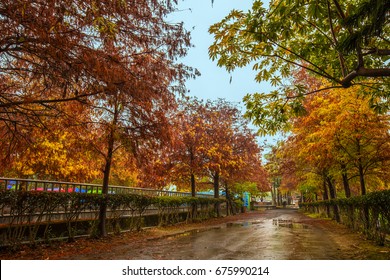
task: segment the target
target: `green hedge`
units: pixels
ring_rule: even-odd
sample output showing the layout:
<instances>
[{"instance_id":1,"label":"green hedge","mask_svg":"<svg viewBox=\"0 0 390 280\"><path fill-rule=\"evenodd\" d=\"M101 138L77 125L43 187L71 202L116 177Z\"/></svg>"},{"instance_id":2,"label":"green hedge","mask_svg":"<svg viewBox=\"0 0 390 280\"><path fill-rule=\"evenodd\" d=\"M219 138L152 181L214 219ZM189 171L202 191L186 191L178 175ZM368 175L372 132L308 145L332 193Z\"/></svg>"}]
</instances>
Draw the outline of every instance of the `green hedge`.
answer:
<instances>
[{"instance_id":1,"label":"green hedge","mask_svg":"<svg viewBox=\"0 0 390 280\"><path fill-rule=\"evenodd\" d=\"M159 226L163 225L174 224L180 222L180 218L179 214L184 211L187 215L186 220L193 220L195 219L200 220L209 218L214 215L214 205L220 203L226 200L224 199L209 198L195 197L191 197L187 196L181 197L174 196L170 197L154 197L152 204L158 206L159 220Z\"/></svg>"},{"instance_id":2,"label":"green hedge","mask_svg":"<svg viewBox=\"0 0 390 280\"><path fill-rule=\"evenodd\" d=\"M310 203L303 203L299 206L307 212L319 214L321 216L336 219L337 212L339 216L338 218L339 222L346 225L354 230L362 232L368 237L375 240L382 245L386 242L386 235L390 234L390 190L370 193L364 196L360 196L349 198L329 200L330 201L321 201Z\"/></svg>"},{"instance_id":3,"label":"green hedge","mask_svg":"<svg viewBox=\"0 0 390 280\"><path fill-rule=\"evenodd\" d=\"M188 197L157 197L135 194L112 194L106 195L82 193L68 193L2 190L0 194L1 231L0 240L0 245L17 245L23 242L34 243L38 241L50 241L59 234L53 234L53 227L59 223L66 224L59 236L72 239L77 235L88 233L93 236L96 232L100 205L104 202L108 205L107 215L109 231L116 232L123 230L124 219L126 219L126 229L139 230L142 226L144 215L147 210L158 216L160 225L172 224L180 221L182 214L186 214L186 220L209 218L214 215L214 204L224 202L224 199Z\"/></svg>"}]
</instances>

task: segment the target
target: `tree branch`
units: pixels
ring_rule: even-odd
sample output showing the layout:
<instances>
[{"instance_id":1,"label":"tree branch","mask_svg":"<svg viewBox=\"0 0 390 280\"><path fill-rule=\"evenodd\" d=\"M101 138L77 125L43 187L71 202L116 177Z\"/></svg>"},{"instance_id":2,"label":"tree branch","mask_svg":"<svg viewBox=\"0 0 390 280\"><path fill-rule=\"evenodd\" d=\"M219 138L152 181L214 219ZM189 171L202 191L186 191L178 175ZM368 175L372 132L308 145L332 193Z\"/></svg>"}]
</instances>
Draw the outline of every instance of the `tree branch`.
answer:
<instances>
[{"instance_id":1,"label":"tree branch","mask_svg":"<svg viewBox=\"0 0 390 280\"><path fill-rule=\"evenodd\" d=\"M345 78L340 81L340 84L345 88L349 88L352 84L352 80L359 76L364 77L390 77L390 68L386 68L370 69L362 67L361 67L356 70L348 74Z\"/></svg>"},{"instance_id":2,"label":"tree branch","mask_svg":"<svg viewBox=\"0 0 390 280\"><path fill-rule=\"evenodd\" d=\"M332 34L333 40L334 45L337 46L338 42L333 25L331 14L330 2L328 0L327 4L328 12L328 16L330 28ZM340 63L340 67L342 72L343 77L345 77L347 75L347 71L345 63L345 60L342 54L338 51L337 51Z\"/></svg>"},{"instance_id":3,"label":"tree branch","mask_svg":"<svg viewBox=\"0 0 390 280\"><path fill-rule=\"evenodd\" d=\"M343 88L343 86L330 86L328 87L322 88L309 92L302 94L305 96L309 95L323 91L331 89L339 88ZM290 96L286 98L288 99L292 99L300 97L301 96L293 95L295 96Z\"/></svg>"},{"instance_id":4,"label":"tree branch","mask_svg":"<svg viewBox=\"0 0 390 280\"><path fill-rule=\"evenodd\" d=\"M358 45L356 46L356 50L358 61L358 66L356 67L364 67L364 61L362 51L360 45ZM343 21L346 19L346 16L342 9L340 4L337 0L333 0L334 3L336 7L338 13ZM347 27L348 32L352 35L353 34L354 34L353 30L351 27Z\"/></svg>"},{"instance_id":5,"label":"tree branch","mask_svg":"<svg viewBox=\"0 0 390 280\"><path fill-rule=\"evenodd\" d=\"M390 56L390 49L383 49L373 48L375 49L371 49L364 53L362 53L363 56L370 55L370 54L374 54L380 56Z\"/></svg>"},{"instance_id":6,"label":"tree branch","mask_svg":"<svg viewBox=\"0 0 390 280\"><path fill-rule=\"evenodd\" d=\"M83 97L87 97L99 94L100 93L102 93L99 91L97 92L88 94L80 95L68 98L60 99L56 99L36 100L31 100L17 101L6 103L4 103L0 104L0 108L6 108L14 106L24 105L31 104L39 104L43 105L53 103L59 103L71 101L80 101Z\"/></svg>"}]
</instances>

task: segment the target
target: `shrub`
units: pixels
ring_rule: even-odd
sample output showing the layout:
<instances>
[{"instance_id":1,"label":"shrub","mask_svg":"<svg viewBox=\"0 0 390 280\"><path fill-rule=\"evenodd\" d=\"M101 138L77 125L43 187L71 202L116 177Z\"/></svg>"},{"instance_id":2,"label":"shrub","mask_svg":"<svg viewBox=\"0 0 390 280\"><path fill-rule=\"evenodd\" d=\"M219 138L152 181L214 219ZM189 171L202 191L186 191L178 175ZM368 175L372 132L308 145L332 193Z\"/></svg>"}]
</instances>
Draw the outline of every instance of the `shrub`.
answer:
<instances>
[{"instance_id":1,"label":"shrub","mask_svg":"<svg viewBox=\"0 0 390 280\"><path fill-rule=\"evenodd\" d=\"M24 191L2 190L0 194L0 209L3 227L3 234L1 234L1 245L17 245L23 242L34 243L38 241L48 241L53 235L52 226L60 222L65 224L65 229L60 235L71 240L77 235L86 232L93 233L96 227L100 206L104 201L107 205L107 216L109 220L110 231L121 232L121 220L131 217L130 230L139 230L142 225L142 217L147 210L157 213L160 225L173 224L180 220L179 213L187 213L187 220L192 220L195 216L205 218L212 216L210 213L216 203L222 203L224 199L173 196L169 197L162 196L158 197L136 194L110 194L106 195L85 193L71 193ZM199 214L194 215L193 210ZM81 223L86 220L89 223Z\"/></svg>"},{"instance_id":2,"label":"shrub","mask_svg":"<svg viewBox=\"0 0 390 280\"><path fill-rule=\"evenodd\" d=\"M333 214L330 206L336 206L340 214L340 222L353 229L354 230L362 232L368 237L377 241L380 245L384 245L386 239L386 235L390 234L390 190L375 192L363 196L359 196L350 198L336 199L328 201L321 201L310 203L301 203L299 206L307 212L323 214L329 218L333 218Z\"/></svg>"}]
</instances>

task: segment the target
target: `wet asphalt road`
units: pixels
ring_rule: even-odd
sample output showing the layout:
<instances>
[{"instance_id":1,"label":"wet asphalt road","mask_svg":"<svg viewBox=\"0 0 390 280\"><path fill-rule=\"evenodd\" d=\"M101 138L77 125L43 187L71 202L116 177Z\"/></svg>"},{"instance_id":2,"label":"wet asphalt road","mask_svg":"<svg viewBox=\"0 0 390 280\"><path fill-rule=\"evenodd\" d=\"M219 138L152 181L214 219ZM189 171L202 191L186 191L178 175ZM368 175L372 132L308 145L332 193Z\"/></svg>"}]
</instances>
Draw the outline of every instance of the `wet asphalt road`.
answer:
<instances>
[{"instance_id":1,"label":"wet asphalt road","mask_svg":"<svg viewBox=\"0 0 390 280\"><path fill-rule=\"evenodd\" d=\"M155 259L176 260L207 260L211 259L224 260L234 259L239 260L247 259L256 260L301 260L340 259L340 247L330 235L329 231L313 223L313 219L307 217L295 210L289 209L266 210L255 219L230 223L202 231L191 231L168 237L154 239L142 244L131 244L115 248L111 252L100 255L75 256L79 259L142 259L151 260Z\"/></svg>"},{"instance_id":2,"label":"wet asphalt road","mask_svg":"<svg viewBox=\"0 0 390 280\"><path fill-rule=\"evenodd\" d=\"M131 258L136 259L248 259L254 260L257 259L277 260L296 259L337 259L339 254L338 246L332 242L330 237L323 230L305 222L309 218L293 210L270 210L260 219L232 223L202 232L190 232L177 236L169 237L156 244L152 251L144 250L138 253L134 250L131 254Z\"/></svg>"}]
</instances>

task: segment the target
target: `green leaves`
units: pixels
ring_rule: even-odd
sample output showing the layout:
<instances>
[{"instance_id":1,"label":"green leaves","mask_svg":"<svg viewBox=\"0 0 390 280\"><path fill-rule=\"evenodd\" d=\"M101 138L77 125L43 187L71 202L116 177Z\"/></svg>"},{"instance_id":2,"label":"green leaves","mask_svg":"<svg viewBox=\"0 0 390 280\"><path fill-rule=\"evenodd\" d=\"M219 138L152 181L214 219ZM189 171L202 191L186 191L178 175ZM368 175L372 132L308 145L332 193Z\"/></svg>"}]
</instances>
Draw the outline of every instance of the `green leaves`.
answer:
<instances>
[{"instance_id":1,"label":"green leaves","mask_svg":"<svg viewBox=\"0 0 390 280\"><path fill-rule=\"evenodd\" d=\"M291 103L284 100L280 97L279 91L273 91L268 94L263 93L247 94L243 99L246 106L246 112L244 116L252 121L252 123L259 128L258 133L261 135L273 135L279 131L287 132L290 128L289 119L297 113L302 111L302 105L296 100Z\"/></svg>"},{"instance_id":2,"label":"green leaves","mask_svg":"<svg viewBox=\"0 0 390 280\"><path fill-rule=\"evenodd\" d=\"M319 212L327 215L328 211L326 209L330 206L337 206L342 217L342 223L352 228L352 229L362 231L371 238L375 239L379 243L383 245L385 241L386 235L390 229L390 190L371 193L364 196L359 196L346 199L338 199L327 201L323 201L311 203L303 203L299 206L309 212Z\"/></svg>"},{"instance_id":3,"label":"green leaves","mask_svg":"<svg viewBox=\"0 0 390 280\"><path fill-rule=\"evenodd\" d=\"M278 87L279 96L275 99L272 94L259 97L256 93L250 105L251 111L246 114L259 125L261 131L265 128L270 129L271 134L275 133L274 129L280 129L286 126L283 122L292 118L287 113L301 112L300 100L289 102L293 86L304 83L298 80L291 81L285 80L300 70L304 70L315 76L325 78L330 82L344 86L350 86L360 78L354 71L358 68L371 67L379 69L388 68L386 55L373 55L375 49L385 49L387 53L390 47L383 35L388 31L388 23L384 20L384 16L389 9L388 1L378 0L362 1L326 1L310 0L308 1L271 1L269 8L264 8L262 1L254 1L252 9L245 13L233 10L226 18L212 26L209 31L214 37L214 42L209 49L210 56L220 67L224 67L229 71L254 63L253 70L257 72L254 76L256 81L260 83L265 81L270 82L272 86ZM366 77L389 76L390 72L380 71L376 74L361 74ZM386 80L376 82L385 84ZM363 55L364 50L371 50ZM254 101L261 99L261 102ZM252 108L257 108L256 112Z\"/></svg>"},{"instance_id":4,"label":"green leaves","mask_svg":"<svg viewBox=\"0 0 390 280\"><path fill-rule=\"evenodd\" d=\"M169 218L167 222L171 223L175 221L169 219L175 217L184 209L190 213L193 205L200 206L203 212L204 210L212 211L214 204L225 202L225 199L205 198L184 196L182 197L169 197L163 196L157 197L135 194L112 194L108 195L80 193L39 192L35 191L18 191L2 190L0 193L0 210L9 214L7 221L7 229L4 234L2 242L3 245L8 242L12 242L16 245L26 241L26 235L31 243L48 237L50 227L61 222L66 223L68 237L73 237L80 228L78 228L85 218L81 213L84 211L89 214L90 222L85 224L87 232L93 232L94 222L93 220L96 215L97 211L103 203L107 205L111 221L115 222L125 217L122 215L132 215L135 221L134 227L140 228L140 220L134 217L142 215L147 207L151 206L157 209L159 217L165 217L167 213L172 214ZM43 227L45 232L41 232ZM64 233L61 232L62 238Z\"/></svg>"}]
</instances>

